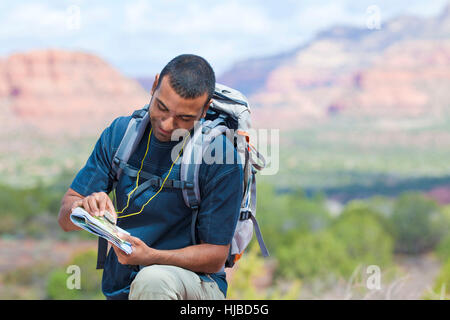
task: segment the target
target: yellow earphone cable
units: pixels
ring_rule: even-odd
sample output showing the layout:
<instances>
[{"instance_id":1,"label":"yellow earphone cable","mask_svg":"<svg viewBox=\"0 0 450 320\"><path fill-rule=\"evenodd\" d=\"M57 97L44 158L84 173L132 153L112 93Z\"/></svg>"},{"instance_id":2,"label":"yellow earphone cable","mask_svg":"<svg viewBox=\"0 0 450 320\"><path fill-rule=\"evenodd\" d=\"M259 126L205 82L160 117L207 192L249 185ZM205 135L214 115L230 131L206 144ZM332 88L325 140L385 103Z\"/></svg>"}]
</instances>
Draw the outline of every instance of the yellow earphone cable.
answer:
<instances>
[{"instance_id":1,"label":"yellow earphone cable","mask_svg":"<svg viewBox=\"0 0 450 320\"><path fill-rule=\"evenodd\" d=\"M176 163L180 156L187 140L185 136L185 138L182 147L177 157L173 162L170 168L168 173L165 178L159 190L141 207L140 211L133 213L121 216L116 217L118 218L123 218L135 215L140 214L148 203L157 195L158 195L164 186L172 170L175 163ZM152 128L151 128L148 139L147 144L146 150L142 160L140 168L137 174L136 185L136 186L133 190L128 193L127 206L126 204L125 208L118 212L115 213L120 214L122 213L128 208L131 195L135 192L139 185L139 179L140 173L143 167L143 163L145 158L146 158L149 148L150 141L152 130ZM116 208L117 206L117 200L116 202ZM116 195L114 197L116 200ZM190 134L189 132L188 137Z\"/></svg>"}]
</instances>

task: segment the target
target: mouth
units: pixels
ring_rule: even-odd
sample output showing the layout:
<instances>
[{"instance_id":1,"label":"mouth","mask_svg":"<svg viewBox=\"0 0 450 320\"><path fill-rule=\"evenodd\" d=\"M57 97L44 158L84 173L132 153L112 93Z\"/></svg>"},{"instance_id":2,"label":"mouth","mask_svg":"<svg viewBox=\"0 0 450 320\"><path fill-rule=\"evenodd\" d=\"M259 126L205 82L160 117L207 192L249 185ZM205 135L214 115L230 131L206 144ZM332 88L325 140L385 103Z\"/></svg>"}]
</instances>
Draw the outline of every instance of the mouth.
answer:
<instances>
[{"instance_id":1,"label":"mouth","mask_svg":"<svg viewBox=\"0 0 450 320\"><path fill-rule=\"evenodd\" d=\"M164 136L170 136L171 133L162 129L163 128L158 128L159 133Z\"/></svg>"}]
</instances>

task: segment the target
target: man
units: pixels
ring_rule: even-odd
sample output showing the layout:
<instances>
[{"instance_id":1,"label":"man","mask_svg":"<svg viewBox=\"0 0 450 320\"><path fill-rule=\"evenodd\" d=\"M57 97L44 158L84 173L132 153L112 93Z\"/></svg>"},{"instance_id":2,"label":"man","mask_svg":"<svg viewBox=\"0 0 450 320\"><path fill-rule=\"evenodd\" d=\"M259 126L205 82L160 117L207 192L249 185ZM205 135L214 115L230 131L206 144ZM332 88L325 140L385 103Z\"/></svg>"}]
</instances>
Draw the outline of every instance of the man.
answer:
<instances>
[{"instance_id":1,"label":"man","mask_svg":"<svg viewBox=\"0 0 450 320\"><path fill-rule=\"evenodd\" d=\"M113 204L107 194L112 191L112 181L110 174L112 158L123 136L131 117L119 117L103 132L86 164L77 175L63 198L58 220L64 231L79 230L70 220L70 212L79 205L92 215L100 216L106 209L117 218L117 224L132 235L122 237L132 243L133 251L129 256L114 246L109 252L105 263L101 288L108 299L222 299L226 297L227 284L223 268L238 219L243 191L243 170L238 160L229 165L224 161L209 164L202 162L199 172L199 184L202 202L199 209L196 233L199 241L197 245L192 243L190 229L192 211L184 204L181 189L149 188L138 194L134 194L135 189L146 180L122 174L116 188L117 204L117 215ZM155 78L151 92L152 96L149 109L150 123L139 145L128 162L132 167L163 178L179 179L179 165L174 162L171 156L172 148L180 142L171 140L171 134L177 129L193 130L194 124L206 115L215 87L215 76L212 68L205 59L194 55L181 55L169 62ZM224 150L233 150L235 160L238 155L224 135L220 137ZM140 265L140 270L132 269L130 265Z\"/></svg>"}]
</instances>

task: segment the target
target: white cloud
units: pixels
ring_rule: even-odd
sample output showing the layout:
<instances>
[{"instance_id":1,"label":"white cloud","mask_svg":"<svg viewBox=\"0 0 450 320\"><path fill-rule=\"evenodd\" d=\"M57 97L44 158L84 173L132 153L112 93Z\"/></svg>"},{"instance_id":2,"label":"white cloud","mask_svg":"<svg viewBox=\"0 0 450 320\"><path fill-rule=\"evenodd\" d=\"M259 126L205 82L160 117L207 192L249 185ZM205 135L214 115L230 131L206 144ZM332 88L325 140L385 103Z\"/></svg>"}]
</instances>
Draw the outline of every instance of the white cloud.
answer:
<instances>
[{"instance_id":1,"label":"white cloud","mask_svg":"<svg viewBox=\"0 0 450 320\"><path fill-rule=\"evenodd\" d=\"M206 58L221 72L238 60L275 54L284 52L300 45L318 31L338 23L365 26L367 6L373 4L371 0L362 0L358 3L347 0L332 1L318 0L310 1L282 0L232 0L222 1L200 0L156 0L148 1L140 0L121 2L103 0L91 1L82 0L60 1L41 0L31 2L18 0L14 2L0 2L0 53L4 54L13 50L47 46L90 51L98 54L120 68L124 72L131 75L151 73L157 70L171 58L180 53L190 52L200 54ZM382 20L400 13L420 10L430 2L415 0L405 0L393 3L389 0L378 0L374 2L381 8ZM80 7L80 27L77 31L67 29L68 7L72 4ZM436 0L436 2L444 3L448 0Z\"/></svg>"},{"instance_id":2,"label":"white cloud","mask_svg":"<svg viewBox=\"0 0 450 320\"><path fill-rule=\"evenodd\" d=\"M293 24L300 28L305 28L310 32L314 30L319 30L329 26L337 24L354 25L359 25L363 27L366 13L365 9L359 12L355 11L352 12L346 9L343 5L336 2L333 2L328 4L317 4L301 9L296 17L296 21L292 21Z\"/></svg>"},{"instance_id":3,"label":"white cloud","mask_svg":"<svg viewBox=\"0 0 450 320\"><path fill-rule=\"evenodd\" d=\"M54 9L45 4L39 3L32 3L28 4L21 4L11 9L1 21L1 35L15 36L19 37L32 35L37 36L54 36L66 31L67 14L65 10Z\"/></svg>"},{"instance_id":4,"label":"white cloud","mask_svg":"<svg viewBox=\"0 0 450 320\"><path fill-rule=\"evenodd\" d=\"M236 1L216 2L211 2L207 5L196 2L189 1L183 2L169 1L152 5L147 1L139 0L125 5L125 22L124 26L125 31L134 33L139 32L162 32L166 34L173 35L195 34L202 35L209 34L210 36L226 34L230 35L245 34L250 35L261 34L270 30L273 26L273 22L260 6L248 5Z\"/></svg>"},{"instance_id":5,"label":"white cloud","mask_svg":"<svg viewBox=\"0 0 450 320\"><path fill-rule=\"evenodd\" d=\"M85 29L85 35L93 32L89 28L100 23L105 22L110 24L111 13L107 7L92 7L87 4L81 5L68 3L55 7L45 3L40 3L35 2L27 4L20 4L11 8L8 12L4 12L1 20L0 18L0 36L6 37L27 38L35 37L49 39L60 37L72 36L74 30L78 30Z\"/></svg>"}]
</instances>

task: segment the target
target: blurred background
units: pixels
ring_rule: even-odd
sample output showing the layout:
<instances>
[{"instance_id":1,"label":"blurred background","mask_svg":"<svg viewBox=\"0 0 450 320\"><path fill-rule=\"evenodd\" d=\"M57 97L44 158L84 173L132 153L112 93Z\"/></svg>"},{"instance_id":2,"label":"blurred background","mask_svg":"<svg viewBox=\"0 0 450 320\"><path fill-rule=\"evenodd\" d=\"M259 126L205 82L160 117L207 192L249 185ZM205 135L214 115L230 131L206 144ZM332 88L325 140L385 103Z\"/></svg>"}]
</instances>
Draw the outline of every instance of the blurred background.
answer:
<instances>
[{"instance_id":1,"label":"blurred background","mask_svg":"<svg viewBox=\"0 0 450 320\"><path fill-rule=\"evenodd\" d=\"M149 102L152 80L169 60L181 53L193 53L205 57L215 69L218 81L243 92L251 103L254 128L279 129L279 171L275 174L258 176L257 214L271 257L264 260L253 244L236 266L227 272L230 299L444 299L450 297L450 118L450 5L449 0L423 1L263 1L188 1L174 0L110 2L111 1L0 1L0 299L103 299L100 289L101 272L95 270L96 240L86 232L63 233L56 222L60 201L75 175L88 158L100 133L116 116L127 115ZM68 266L74 264L81 267L81 290L69 290L66 285Z\"/></svg>"}]
</instances>

